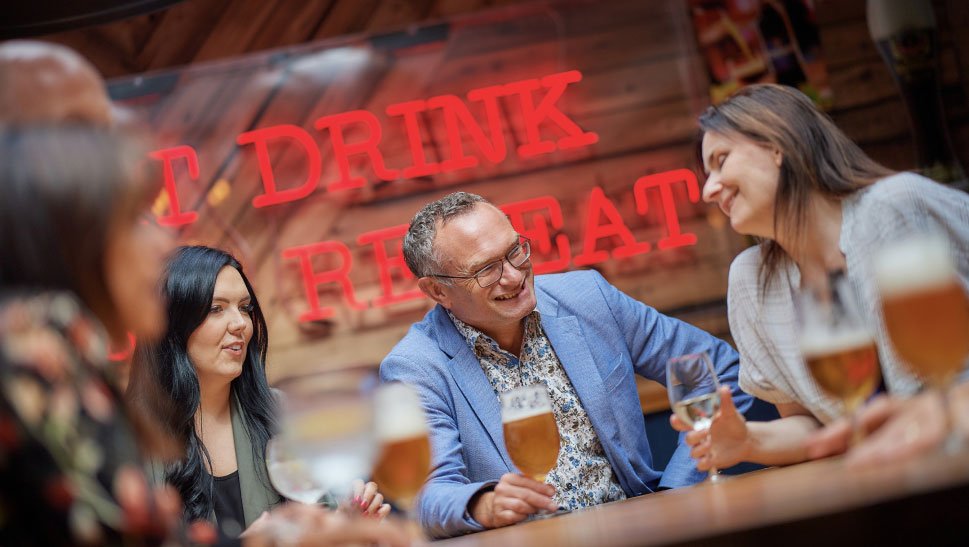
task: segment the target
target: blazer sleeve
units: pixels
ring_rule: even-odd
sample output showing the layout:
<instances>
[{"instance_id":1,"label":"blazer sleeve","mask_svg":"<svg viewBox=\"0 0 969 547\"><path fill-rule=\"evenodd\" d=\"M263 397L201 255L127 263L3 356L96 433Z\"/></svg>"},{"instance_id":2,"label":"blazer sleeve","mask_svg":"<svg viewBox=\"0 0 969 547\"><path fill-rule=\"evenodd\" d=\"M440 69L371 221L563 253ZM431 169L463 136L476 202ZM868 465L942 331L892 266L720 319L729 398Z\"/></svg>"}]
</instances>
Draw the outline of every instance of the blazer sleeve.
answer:
<instances>
[{"instance_id":1,"label":"blazer sleeve","mask_svg":"<svg viewBox=\"0 0 969 547\"><path fill-rule=\"evenodd\" d=\"M666 363L670 358L690 353L707 352L714 366L720 382L730 387L735 404L740 412L745 413L752 404L752 397L738 387L739 357L735 350L727 343L702 330L680 320L667 316L631 297L609 284L597 271L594 277L623 336L637 374L666 385ZM703 480L707 475L696 470L695 462L689 455L690 449L685 440L685 433L680 433L678 446L664 472L660 487L671 488L693 484Z\"/></svg>"},{"instance_id":2,"label":"blazer sleeve","mask_svg":"<svg viewBox=\"0 0 969 547\"><path fill-rule=\"evenodd\" d=\"M460 435L447 382L443 378L431 376L421 365L392 354L383 361L380 368L381 382L398 381L411 385L419 391L427 419L433 460L431 473L417 500L416 506L417 518L424 530L434 539L484 530L483 526L470 517L467 507L472 497L479 492L493 487L498 481L484 482L470 482L463 458Z\"/></svg>"}]
</instances>

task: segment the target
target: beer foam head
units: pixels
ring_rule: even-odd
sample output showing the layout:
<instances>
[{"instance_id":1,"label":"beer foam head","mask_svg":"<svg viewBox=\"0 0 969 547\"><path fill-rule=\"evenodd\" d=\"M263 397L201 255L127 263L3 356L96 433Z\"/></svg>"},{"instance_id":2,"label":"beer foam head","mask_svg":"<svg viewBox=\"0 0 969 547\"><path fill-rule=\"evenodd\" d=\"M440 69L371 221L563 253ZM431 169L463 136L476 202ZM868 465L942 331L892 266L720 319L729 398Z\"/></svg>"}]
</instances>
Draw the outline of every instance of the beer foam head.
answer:
<instances>
[{"instance_id":1,"label":"beer foam head","mask_svg":"<svg viewBox=\"0 0 969 547\"><path fill-rule=\"evenodd\" d=\"M875 278L883 297L898 296L948 284L953 279L954 271L947 244L943 238L915 238L893 244L876 254L874 266Z\"/></svg>"},{"instance_id":2,"label":"beer foam head","mask_svg":"<svg viewBox=\"0 0 969 547\"><path fill-rule=\"evenodd\" d=\"M395 382L381 385L376 392L374 401L376 412L374 417L376 438L380 441L393 441L426 435L428 429L425 416L418 393L410 386L404 383Z\"/></svg>"},{"instance_id":3,"label":"beer foam head","mask_svg":"<svg viewBox=\"0 0 969 547\"><path fill-rule=\"evenodd\" d=\"M800 335L800 346L801 352L805 359L819 356L828 355L872 345L873 341L872 335L865 329L842 330L835 332L818 329L810 329Z\"/></svg>"},{"instance_id":4,"label":"beer foam head","mask_svg":"<svg viewBox=\"0 0 969 547\"><path fill-rule=\"evenodd\" d=\"M551 407L544 384L537 384L511 390L500 394L502 409L502 421L507 422L519 420L552 412Z\"/></svg>"}]
</instances>

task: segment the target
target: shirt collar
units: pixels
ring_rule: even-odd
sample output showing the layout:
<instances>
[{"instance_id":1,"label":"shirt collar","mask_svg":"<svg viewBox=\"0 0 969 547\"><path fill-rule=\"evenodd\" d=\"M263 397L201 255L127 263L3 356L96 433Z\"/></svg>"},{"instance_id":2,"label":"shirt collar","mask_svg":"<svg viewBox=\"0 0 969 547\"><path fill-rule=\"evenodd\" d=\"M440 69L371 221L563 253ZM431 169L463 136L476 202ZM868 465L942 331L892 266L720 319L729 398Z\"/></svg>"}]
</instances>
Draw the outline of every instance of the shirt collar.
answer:
<instances>
[{"instance_id":1,"label":"shirt collar","mask_svg":"<svg viewBox=\"0 0 969 547\"><path fill-rule=\"evenodd\" d=\"M447 314L474 354L480 358L479 341L497 350L502 351L495 340L480 330L460 320L449 310L445 309ZM529 322L539 322L542 317L536 306L536 308L526 316L525 333L527 335Z\"/></svg>"}]
</instances>

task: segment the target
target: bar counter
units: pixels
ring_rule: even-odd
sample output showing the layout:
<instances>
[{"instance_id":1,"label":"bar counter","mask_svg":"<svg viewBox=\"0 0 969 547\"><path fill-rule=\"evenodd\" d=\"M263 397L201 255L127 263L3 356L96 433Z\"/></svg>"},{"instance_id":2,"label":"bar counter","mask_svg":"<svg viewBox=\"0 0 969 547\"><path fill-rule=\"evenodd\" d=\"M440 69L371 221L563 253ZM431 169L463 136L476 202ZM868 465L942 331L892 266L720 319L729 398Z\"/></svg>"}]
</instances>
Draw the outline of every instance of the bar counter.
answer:
<instances>
[{"instance_id":1,"label":"bar counter","mask_svg":"<svg viewBox=\"0 0 969 547\"><path fill-rule=\"evenodd\" d=\"M969 544L969 450L954 454L937 453L891 465L858 469L849 466L839 457L780 468L767 469L734 477L716 484L707 483L655 493L550 518L433 543L442 547L508 547L520 545L613 546L689 544L744 545L761 544L802 545L869 545L878 543Z\"/></svg>"}]
</instances>

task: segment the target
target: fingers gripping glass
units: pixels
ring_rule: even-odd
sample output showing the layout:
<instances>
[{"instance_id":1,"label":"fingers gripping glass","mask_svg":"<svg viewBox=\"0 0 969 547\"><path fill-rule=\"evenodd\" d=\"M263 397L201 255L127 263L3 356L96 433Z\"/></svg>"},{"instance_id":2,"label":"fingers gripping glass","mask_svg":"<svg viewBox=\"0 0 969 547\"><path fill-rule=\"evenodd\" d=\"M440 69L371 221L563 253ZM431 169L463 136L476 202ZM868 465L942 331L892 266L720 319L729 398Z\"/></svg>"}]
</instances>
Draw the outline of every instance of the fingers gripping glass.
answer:
<instances>
[{"instance_id":1,"label":"fingers gripping glass","mask_svg":"<svg viewBox=\"0 0 969 547\"><path fill-rule=\"evenodd\" d=\"M481 288L486 288L498 282L501 278L503 274L503 267L505 260L513 267L517 269L523 267L529 260L531 252L530 245L530 241L525 236L519 236L519 242L501 259L496 260L486 265L475 273L467 276L457 276L437 274L431 274L432 277L446 278L451 279L475 279Z\"/></svg>"}]
</instances>

